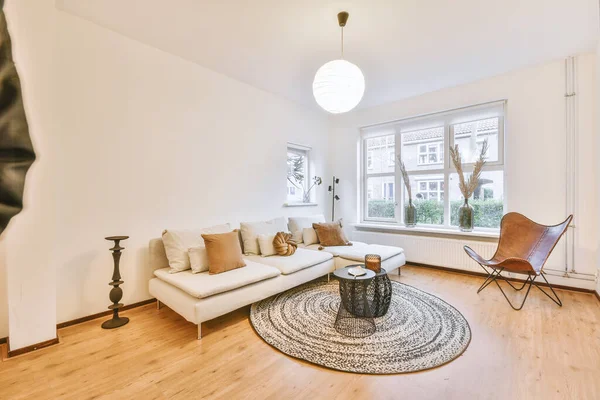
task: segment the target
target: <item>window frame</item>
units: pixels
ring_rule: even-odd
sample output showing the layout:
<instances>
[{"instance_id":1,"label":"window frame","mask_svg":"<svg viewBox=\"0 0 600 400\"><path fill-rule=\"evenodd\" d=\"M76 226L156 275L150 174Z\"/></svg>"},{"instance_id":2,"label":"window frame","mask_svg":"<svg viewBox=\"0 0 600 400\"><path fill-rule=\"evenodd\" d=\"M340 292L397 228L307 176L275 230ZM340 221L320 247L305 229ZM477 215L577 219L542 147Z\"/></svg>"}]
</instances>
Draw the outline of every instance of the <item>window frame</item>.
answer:
<instances>
[{"instance_id":1,"label":"window frame","mask_svg":"<svg viewBox=\"0 0 600 400\"><path fill-rule=\"evenodd\" d=\"M370 168L367 164L370 150L367 145L367 140L390 136L395 133L388 132L368 137L361 140L361 174L363 178L361 185L361 192L360 196L362 204L361 207L361 220L371 222L385 222L389 223L394 222L397 218L397 208L398 202L396 197L398 185L397 178L397 173L398 168L395 162L393 166L388 164L389 167L393 167L393 171L389 172L374 173L368 171L373 169L371 164ZM379 177L383 178L388 177L393 177L394 189L395 213L395 218L380 218L368 217L368 183L368 178L377 178ZM378 146L383 149L388 149L390 145L386 137L385 144ZM394 157L396 157L396 142L394 142ZM397 136L393 139L397 140ZM384 190L382 187L382 195ZM362 187L366 188L363 191Z\"/></svg>"},{"instance_id":2,"label":"window frame","mask_svg":"<svg viewBox=\"0 0 600 400\"><path fill-rule=\"evenodd\" d=\"M303 145L287 142L286 163L286 169L287 167L287 154L291 153L303 156L305 159L305 177L304 181L302 185L302 197L304 197L304 194L308 188L311 177L310 172L311 172L310 161L310 153L312 149L311 147ZM290 190L286 190L286 205L295 205L310 204L312 200L312 194L308 202L302 201L289 201L289 191Z\"/></svg>"},{"instance_id":3,"label":"window frame","mask_svg":"<svg viewBox=\"0 0 600 400\"><path fill-rule=\"evenodd\" d=\"M507 209L507 202L505 156L504 146L506 131L506 100L500 100L441 112L428 114L361 128L360 152L361 156L359 195L362 203L360 209L360 221L364 223L375 222L380 222L392 225L404 225L404 217L405 189L399 169L399 162L395 162L394 173L369 173L365 167L367 154L366 145L368 139L395 134L395 160L402 159L403 133L417 130L444 127L443 139L441 143L443 150L443 158L439 163L419 164L420 147L417 147L417 167L407 171L410 176L417 176L425 181L427 175L443 175L444 221L442 225L422 224L410 229L419 231L419 226L429 231L433 229L448 230L458 230L458 227L451 225L449 179L451 174L456 174L456 170L452 164L447 149L454 146L454 125L472 122L490 118L498 118L498 149L497 160L487 162L481 171L502 171L503 179L503 214ZM367 179L381 176L394 176L395 188L395 218L384 218L368 217ZM463 163L464 174L471 174L475 163ZM500 228L484 228L476 227L474 231L485 232L498 232ZM418 169L418 167L439 165L439 168ZM430 142L424 141L428 151ZM441 179L432 177L431 180L441 181ZM438 159L441 152L438 144ZM441 192L438 186L438 198Z\"/></svg>"}]
</instances>

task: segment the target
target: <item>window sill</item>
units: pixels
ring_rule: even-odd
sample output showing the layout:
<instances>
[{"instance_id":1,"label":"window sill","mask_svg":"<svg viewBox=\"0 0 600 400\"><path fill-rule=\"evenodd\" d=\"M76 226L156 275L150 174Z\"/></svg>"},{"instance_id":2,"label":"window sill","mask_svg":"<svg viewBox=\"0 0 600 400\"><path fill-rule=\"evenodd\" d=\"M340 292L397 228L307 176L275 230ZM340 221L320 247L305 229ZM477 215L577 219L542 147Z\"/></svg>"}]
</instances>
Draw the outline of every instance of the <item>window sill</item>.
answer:
<instances>
[{"instance_id":1,"label":"window sill","mask_svg":"<svg viewBox=\"0 0 600 400\"><path fill-rule=\"evenodd\" d=\"M318 206L318 203L305 203L301 202L303 203L284 203L283 207L305 207Z\"/></svg>"},{"instance_id":2,"label":"window sill","mask_svg":"<svg viewBox=\"0 0 600 400\"><path fill-rule=\"evenodd\" d=\"M412 234L424 236L462 237L466 237L488 239L499 239L499 231L479 231L475 230L471 232L463 232L457 229L453 229L437 227L427 227L419 226L412 228L408 228L404 226L394 224L376 223L365 222L365 223L352 224L356 230L404 234Z\"/></svg>"}]
</instances>

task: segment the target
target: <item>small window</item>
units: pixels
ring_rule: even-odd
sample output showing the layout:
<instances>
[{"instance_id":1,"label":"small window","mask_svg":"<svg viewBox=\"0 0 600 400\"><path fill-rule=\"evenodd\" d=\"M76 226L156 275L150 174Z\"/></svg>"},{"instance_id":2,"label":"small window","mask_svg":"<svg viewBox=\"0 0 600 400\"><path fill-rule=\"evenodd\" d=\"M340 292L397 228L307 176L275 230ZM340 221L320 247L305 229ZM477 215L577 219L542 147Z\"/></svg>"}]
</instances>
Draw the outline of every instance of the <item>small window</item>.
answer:
<instances>
[{"instance_id":1,"label":"small window","mask_svg":"<svg viewBox=\"0 0 600 400\"><path fill-rule=\"evenodd\" d=\"M297 203L310 202L311 200L306 192L308 188L307 185L310 179L309 172L309 160L310 148L302 146L288 144L287 153L287 203Z\"/></svg>"},{"instance_id":2,"label":"small window","mask_svg":"<svg viewBox=\"0 0 600 400\"><path fill-rule=\"evenodd\" d=\"M395 157L394 150L392 150L388 152L388 165L391 166L395 166Z\"/></svg>"},{"instance_id":3,"label":"small window","mask_svg":"<svg viewBox=\"0 0 600 400\"><path fill-rule=\"evenodd\" d=\"M418 166L424 165L441 164L443 161L444 154L443 151L443 142L436 142L425 145L419 145Z\"/></svg>"}]
</instances>

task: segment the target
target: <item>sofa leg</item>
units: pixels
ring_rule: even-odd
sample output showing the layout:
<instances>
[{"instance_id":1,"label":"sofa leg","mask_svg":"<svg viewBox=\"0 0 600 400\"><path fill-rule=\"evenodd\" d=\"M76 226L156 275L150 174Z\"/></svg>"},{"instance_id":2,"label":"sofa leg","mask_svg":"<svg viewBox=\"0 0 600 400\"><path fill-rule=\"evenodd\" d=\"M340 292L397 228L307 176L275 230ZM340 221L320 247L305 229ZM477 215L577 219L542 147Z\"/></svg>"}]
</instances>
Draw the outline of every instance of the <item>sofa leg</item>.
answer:
<instances>
[{"instance_id":1,"label":"sofa leg","mask_svg":"<svg viewBox=\"0 0 600 400\"><path fill-rule=\"evenodd\" d=\"M329 274L328 272L327 277L328 282L330 282L330 272Z\"/></svg>"},{"instance_id":2,"label":"sofa leg","mask_svg":"<svg viewBox=\"0 0 600 400\"><path fill-rule=\"evenodd\" d=\"M197 327L197 339L200 340L202 336L201 335L201 324L198 324Z\"/></svg>"},{"instance_id":3,"label":"sofa leg","mask_svg":"<svg viewBox=\"0 0 600 400\"><path fill-rule=\"evenodd\" d=\"M160 300L157 299L157 310L160 310L162 306L162 304L161 304Z\"/></svg>"},{"instance_id":4,"label":"sofa leg","mask_svg":"<svg viewBox=\"0 0 600 400\"><path fill-rule=\"evenodd\" d=\"M397 273L400 277L401 275L401 267L399 267L397 271Z\"/></svg>"}]
</instances>

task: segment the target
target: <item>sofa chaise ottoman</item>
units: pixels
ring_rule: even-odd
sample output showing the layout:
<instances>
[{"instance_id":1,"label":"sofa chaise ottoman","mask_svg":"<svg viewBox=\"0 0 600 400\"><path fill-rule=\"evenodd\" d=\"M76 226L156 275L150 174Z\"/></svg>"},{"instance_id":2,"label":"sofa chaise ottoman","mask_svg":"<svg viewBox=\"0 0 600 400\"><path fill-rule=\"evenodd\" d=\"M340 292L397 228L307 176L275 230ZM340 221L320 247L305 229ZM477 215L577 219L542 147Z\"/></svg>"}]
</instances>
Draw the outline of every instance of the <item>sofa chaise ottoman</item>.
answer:
<instances>
[{"instance_id":1,"label":"sofa chaise ottoman","mask_svg":"<svg viewBox=\"0 0 600 400\"><path fill-rule=\"evenodd\" d=\"M352 246L339 246L323 247L319 244L314 244L307 246L303 246L304 249L331 253L334 257L335 269L343 268L349 265L363 263L367 254L376 254L380 256L382 261L381 266L389 273L396 271L400 275L400 268L407 262L402 248L391 246L372 244L368 244L361 242L352 241Z\"/></svg>"},{"instance_id":2,"label":"sofa chaise ottoman","mask_svg":"<svg viewBox=\"0 0 600 400\"><path fill-rule=\"evenodd\" d=\"M381 256L382 262L382 266L389 273L396 271L400 272L400 267L406 263L406 259L402 248L398 247L373 244L351 241L352 245L322 247L318 240L318 236L313 228L313 223L324 223L326 218L322 215L316 215L305 217L290 217L288 223L288 228L292 235L293 240L297 242L300 247L311 250L331 253L334 257L335 265L336 269L342 268L352 264L363 263L367 254L376 254Z\"/></svg>"}]
</instances>

